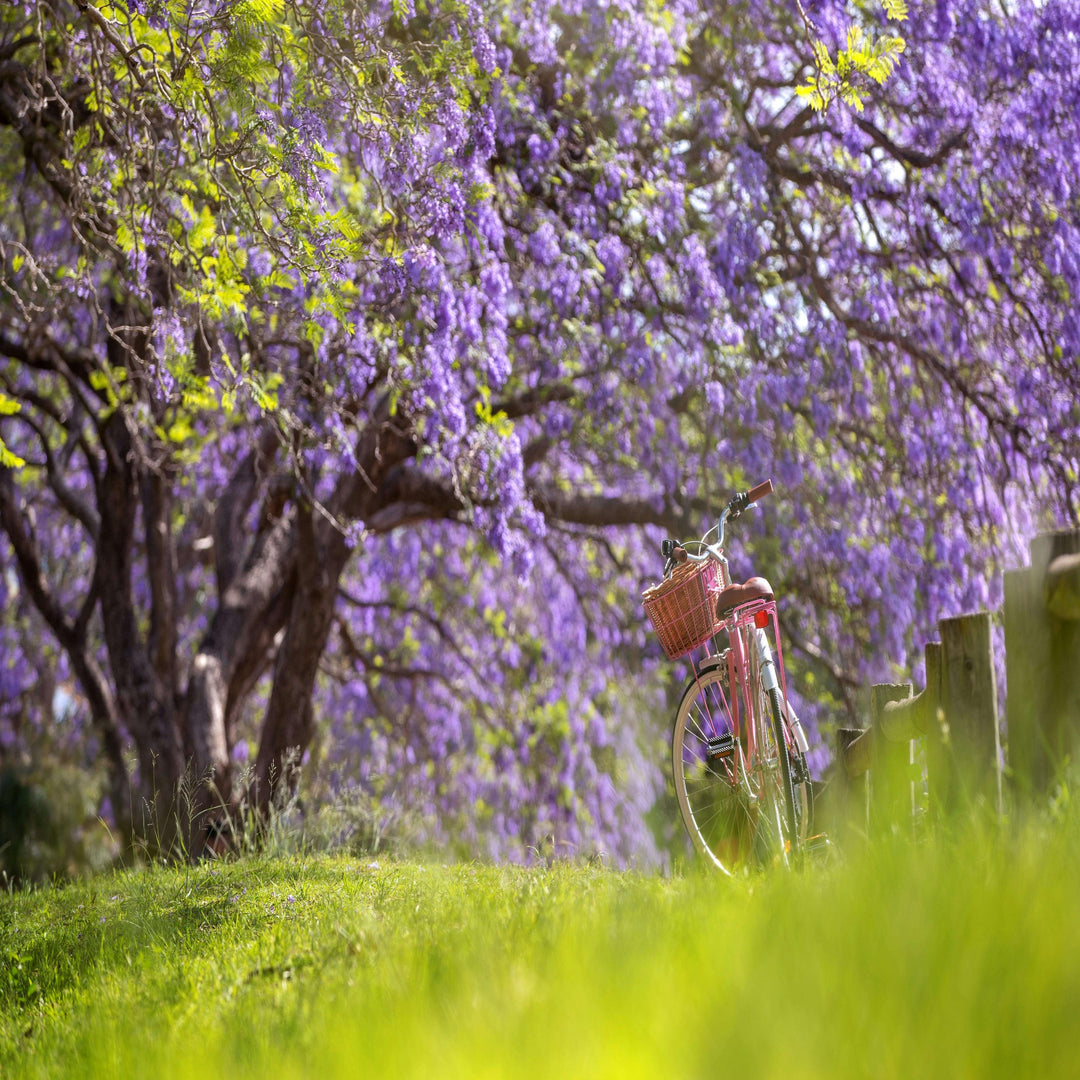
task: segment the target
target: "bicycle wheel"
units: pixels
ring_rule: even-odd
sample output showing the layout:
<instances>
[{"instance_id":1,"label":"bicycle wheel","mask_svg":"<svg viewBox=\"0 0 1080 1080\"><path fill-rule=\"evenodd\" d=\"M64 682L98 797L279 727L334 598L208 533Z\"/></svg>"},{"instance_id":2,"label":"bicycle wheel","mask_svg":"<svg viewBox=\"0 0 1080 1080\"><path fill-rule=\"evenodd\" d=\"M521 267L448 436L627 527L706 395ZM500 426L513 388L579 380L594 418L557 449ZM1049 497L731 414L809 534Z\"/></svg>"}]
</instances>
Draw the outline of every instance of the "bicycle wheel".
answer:
<instances>
[{"instance_id":1,"label":"bicycle wheel","mask_svg":"<svg viewBox=\"0 0 1080 1080\"><path fill-rule=\"evenodd\" d=\"M727 666L723 663L689 682L676 712L672 743L673 777L682 820L696 850L723 871L733 874L760 863L761 855L759 837L760 801L756 777L747 766L745 734L733 730L725 701L730 701Z\"/></svg>"},{"instance_id":2,"label":"bicycle wheel","mask_svg":"<svg viewBox=\"0 0 1080 1080\"><path fill-rule=\"evenodd\" d=\"M812 801L809 773L802 753L790 732L782 697L777 689L766 690L761 688L755 717L757 753L752 768L758 778L759 797L761 801L759 840L772 858L788 862L798 854L808 834L810 824Z\"/></svg>"}]
</instances>

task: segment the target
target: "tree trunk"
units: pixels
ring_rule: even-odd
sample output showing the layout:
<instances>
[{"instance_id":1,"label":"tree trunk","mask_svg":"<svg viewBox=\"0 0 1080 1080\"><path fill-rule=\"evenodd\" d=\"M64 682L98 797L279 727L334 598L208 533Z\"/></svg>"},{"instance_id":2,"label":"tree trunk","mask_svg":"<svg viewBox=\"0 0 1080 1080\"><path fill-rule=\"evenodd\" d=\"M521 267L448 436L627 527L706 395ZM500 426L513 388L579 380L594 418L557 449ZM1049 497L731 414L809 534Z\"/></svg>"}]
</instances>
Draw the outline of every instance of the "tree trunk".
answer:
<instances>
[{"instance_id":1,"label":"tree trunk","mask_svg":"<svg viewBox=\"0 0 1080 1080\"><path fill-rule=\"evenodd\" d=\"M332 621L340 577L350 553L339 532L319 537L310 505L303 505L298 512L298 553L295 594L284 636L276 656L272 692L260 738L255 780L255 804L266 814L281 791L293 789L300 757L310 742L314 730L313 691L319 663L326 646Z\"/></svg>"},{"instance_id":2,"label":"tree trunk","mask_svg":"<svg viewBox=\"0 0 1080 1080\"><path fill-rule=\"evenodd\" d=\"M298 510L295 593L285 633L275 660L273 688L261 734L256 766L254 802L264 813L272 806L284 782L286 792L294 787L297 766L314 733L312 698L319 665L331 628L340 578L353 552L334 522L368 520L399 499L401 493L394 480L396 468L415 454L417 447L407 426L390 418L388 402L384 401L356 444L357 471L341 479L329 503L327 515L316 518L311 504L302 504Z\"/></svg>"},{"instance_id":3,"label":"tree trunk","mask_svg":"<svg viewBox=\"0 0 1080 1080\"><path fill-rule=\"evenodd\" d=\"M290 582L295 561L295 528L292 514L288 514L275 521L257 541L244 569L236 575L225 591L205 637L193 661L185 703L185 730L193 753L192 768L199 782L198 812L209 826L215 807L225 811L233 808L234 797L227 723L230 707L236 708L239 681L248 684L253 670L257 670L289 612ZM196 829L192 837L193 849L199 852L205 839L204 830Z\"/></svg>"},{"instance_id":4,"label":"tree trunk","mask_svg":"<svg viewBox=\"0 0 1080 1080\"><path fill-rule=\"evenodd\" d=\"M119 411L109 419L102 433L108 460L98 493L100 524L97 571L104 636L116 688L116 706L121 721L136 743L139 771L139 805L133 809L134 827L152 852L171 854L183 838L182 781L184 777L184 759L172 694L158 676L140 634L132 588L132 569L135 517L138 498L137 466L125 419Z\"/></svg>"}]
</instances>

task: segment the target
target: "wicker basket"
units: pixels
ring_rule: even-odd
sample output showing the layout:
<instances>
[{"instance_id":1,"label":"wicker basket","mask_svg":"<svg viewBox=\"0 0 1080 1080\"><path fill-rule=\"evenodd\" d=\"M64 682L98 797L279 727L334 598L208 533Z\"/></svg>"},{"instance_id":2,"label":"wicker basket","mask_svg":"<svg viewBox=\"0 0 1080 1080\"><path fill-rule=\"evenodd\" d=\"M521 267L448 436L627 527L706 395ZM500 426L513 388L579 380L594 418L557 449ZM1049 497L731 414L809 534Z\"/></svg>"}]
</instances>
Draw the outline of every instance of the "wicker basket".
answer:
<instances>
[{"instance_id":1,"label":"wicker basket","mask_svg":"<svg viewBox=\"0 0 1080 1080\"><path fill-rule=\"evenodd\" d=\"M668 658L677 659L708 640L717 630L716 601L723 584L718 564L711 559L702 563L688 562L677 565L669 577L643 594L643 604Z\"/></svg>"}]
</instances>

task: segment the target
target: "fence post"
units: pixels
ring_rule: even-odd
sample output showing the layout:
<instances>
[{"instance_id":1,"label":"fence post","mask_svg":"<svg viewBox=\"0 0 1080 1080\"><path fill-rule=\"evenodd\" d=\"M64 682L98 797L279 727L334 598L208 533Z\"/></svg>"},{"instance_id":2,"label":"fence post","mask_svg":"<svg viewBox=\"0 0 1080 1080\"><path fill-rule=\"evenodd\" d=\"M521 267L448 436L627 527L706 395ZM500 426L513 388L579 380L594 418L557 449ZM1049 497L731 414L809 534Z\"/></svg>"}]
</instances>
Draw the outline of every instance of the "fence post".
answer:
<instances>
[{"instance_id":1,"label":"fence post","mask_svg":"<svg viewBox=\"0 0 1080 1080\"><path fill-rule=\"evenodd\" d=\"M1027 797L1046 788L1051 770L1046 745L1049 725L1044 699L1047 678L1046 659L1049 654L1049 624L1043 616L1041 600L1031 568L1004 572L1004 620L1006 659L1006 721L1010 775L1018 795Z\"/></svg>"},{"instance_id":2,"label":"fence post","mask_svg":"<svg viewBox=\"0 0 1080 1080\"><path fill-rule=\"evenodd\" d=\"M940 756L944 770L938 779L939 809L947 812L981 795L1001 813L1000 739L998 725L996 683L992 650L990 614L982 613L939 620L942 641L941 678L941 703L945 721L940 730L946 752Z\"/></svg>"},{"instance_id":3,"label":"fence post","mask_svg":"<svg viewBox=\"0 0 1080 1080\"><path fill-rule=\"evenodd\" d=\"M943 647L940 642L927 642L924 650L926 686L924 693L926 700L924 717L928 800L931 821L935 822L942 814L946 802L949 772L949 764L946 752L948 731L942 701L942 681Z\"/></svg>"},{"instance_id":4,"label":"fence post","mask_svg":"<svg viewBox=\"0 0 1080 1080\"><path fill-rule=\"evenodd\" d=\"M831 821L834 825L838 840L842 842L849 840L856 834L866 838L867 818L866 776L865 772L853 777L846 767L845 756L848 746L865 733L861 728L837 728L836 733L836 753L833 785L834 797L830 803Z\"/></svg>"},{"instance_id":5,"label":"fence post","mask_svg":"<svg viewBox=\"0 0 1080 1080\"><path fill-rule=\"evenodd\" d=\"M870 827L875 836L910 830L912 809L911 790L911 739L891 741L881 729L887 703L911 698L912 684L899 684L876 684L871 687L870 700L871 728L873 733L871 774Z\"/></svg>"},{"instance_id":6,"label":"fence post","mask_svg":"<svg viewBox=\"0 0 1080 1080\"><path fill-rule=\"evenodd\" d=\"M1030 795L1047 791L1055 779L1057 768L1075 746L1080 730L1080 604L1080 529L1041 534L1030 543L1031 567L1004 574L1005 596L1004 615L1006 650L1008 752L1010 771L1019 794Z\"/></svg>"}]
</instances>

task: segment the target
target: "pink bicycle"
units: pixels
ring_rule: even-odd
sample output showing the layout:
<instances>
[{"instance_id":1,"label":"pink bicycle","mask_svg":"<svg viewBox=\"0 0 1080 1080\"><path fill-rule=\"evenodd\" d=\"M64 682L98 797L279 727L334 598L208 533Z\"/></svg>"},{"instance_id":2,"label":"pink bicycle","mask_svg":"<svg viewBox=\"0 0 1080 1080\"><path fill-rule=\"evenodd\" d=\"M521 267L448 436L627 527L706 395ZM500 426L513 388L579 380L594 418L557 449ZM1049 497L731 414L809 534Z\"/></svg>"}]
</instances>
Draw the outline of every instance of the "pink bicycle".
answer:
<instances>
[{"instance_id":1,"label":"pink bicycle","mask_svg":"<svg viewBox=\"0 0 1080 1080\"><path fill-rule=\"evenodd\" d=\"M672 770L681 816L695 849L729 875L762 865L797 861L807 839L812 816L812 789L806 761L807 739L788 699L774 593L767 580L758 576L733 585L723 547L726 524L773 490L771 479L731 498L714 526L699 541L664 540L660 551L666 560L663 583L645 592L644 606L669 658L675 659L703 648L676 711L672 741Z\"/></svg>"}]
</instances>

